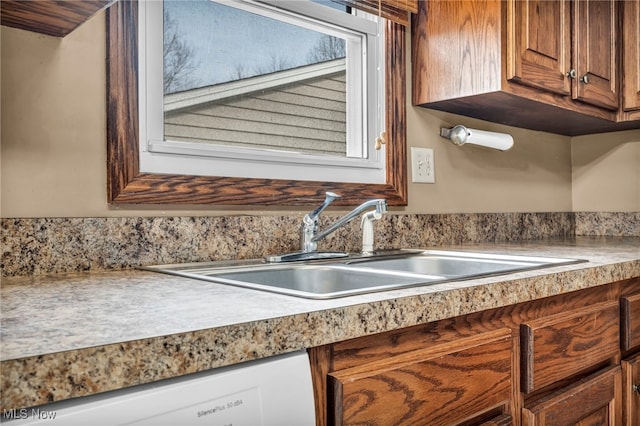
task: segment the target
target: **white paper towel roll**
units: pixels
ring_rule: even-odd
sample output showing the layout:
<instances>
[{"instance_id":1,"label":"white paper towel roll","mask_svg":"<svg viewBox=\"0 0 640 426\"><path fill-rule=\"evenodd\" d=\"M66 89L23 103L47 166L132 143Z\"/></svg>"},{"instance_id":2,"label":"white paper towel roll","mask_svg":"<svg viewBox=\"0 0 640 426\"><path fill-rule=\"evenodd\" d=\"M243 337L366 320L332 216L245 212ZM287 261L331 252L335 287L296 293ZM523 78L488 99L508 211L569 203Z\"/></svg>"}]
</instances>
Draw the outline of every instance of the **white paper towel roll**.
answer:
<instances>
[{"instance_id":1,"label":"white paper towel roll","mask_svg":"<svg viewBox=\"0 0 640 426\"><path fill-rule=\"evenodd\" d=\"M511 148L514 144L513 137L509 134L472 129L467 128L461 125L457 125L450 129L441 129L441 136L449 138L457 145L463 145L467 143L505 151Z\"/></svg>"}]
</instances>

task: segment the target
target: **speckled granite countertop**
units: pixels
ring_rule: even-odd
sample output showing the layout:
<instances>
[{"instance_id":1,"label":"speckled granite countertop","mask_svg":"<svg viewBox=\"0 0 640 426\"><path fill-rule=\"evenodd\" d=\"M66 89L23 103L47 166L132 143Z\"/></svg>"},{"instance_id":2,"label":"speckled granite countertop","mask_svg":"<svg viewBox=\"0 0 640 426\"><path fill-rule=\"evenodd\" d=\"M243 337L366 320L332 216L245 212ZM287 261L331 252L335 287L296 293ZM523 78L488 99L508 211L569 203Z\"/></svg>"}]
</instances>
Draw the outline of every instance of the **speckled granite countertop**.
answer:
<instances>
[{"instance_id":1,"label":"speckled granite countertop","mask_svg":"<svg viewBox=\"0 0 640 426\"><path fill-rule=\"evenodd\" d=\"M64 274L3 278L1 292L1 347L2 409L26 407L125 387L357 337L549 296L640 276L640 238L578 237L574 239L534 241L498 244L494 243L444 247L437 249L449 249L585 259L589 262L491 277L361 295L331 300L309 300L139 270Z\"/></svg>"}]
</instances>

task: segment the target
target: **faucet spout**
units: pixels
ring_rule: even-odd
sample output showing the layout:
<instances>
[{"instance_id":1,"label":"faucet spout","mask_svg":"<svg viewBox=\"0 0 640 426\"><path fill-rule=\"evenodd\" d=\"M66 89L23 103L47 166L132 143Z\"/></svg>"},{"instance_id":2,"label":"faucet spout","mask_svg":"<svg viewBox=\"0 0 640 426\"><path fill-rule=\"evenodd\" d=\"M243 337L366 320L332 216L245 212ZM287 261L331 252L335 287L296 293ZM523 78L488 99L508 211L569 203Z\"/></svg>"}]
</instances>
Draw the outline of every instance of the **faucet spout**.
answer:
<instances>
[{"instance_id":1,"label":"faucet spout","mask_svg":"<svg viewBox=\"0 0 640 426\"><path fill-rule=\"evenodd\" d=\"M375 208L375 212L381 215L382 214L387 212L387 203L385 199L373 199L365 202L343 216L325 230L319 233L312 238L313 243L321 240L330 234L348 223L362 213L370 209Z\"/></svg>"},{"instance_id":2,"label":"faucet spout","mask_svg":"<svg viewBox=\"0 0 640 426\"><path fill-rule=\"evenodd\" d=\"M387 202L383 199L373 199L363 203L342 217L322 232L318 233L318 220L320 215L329 205L336 198L340 195L327 191L325 200L323 204L311 212L304 216L301 227L301 250L298 252L265 257L267 262L281 262L332 258L339 257L345 257L349 254L342 252L317 252L317 242L348 223L362 213L368 212L363 217L363 223L368 222L364 227L366 236L363 236L363 254L370 254L373 250L373 228L372 221L380 219L383 213L387 213Z\"/></svg>"}]
</instances>

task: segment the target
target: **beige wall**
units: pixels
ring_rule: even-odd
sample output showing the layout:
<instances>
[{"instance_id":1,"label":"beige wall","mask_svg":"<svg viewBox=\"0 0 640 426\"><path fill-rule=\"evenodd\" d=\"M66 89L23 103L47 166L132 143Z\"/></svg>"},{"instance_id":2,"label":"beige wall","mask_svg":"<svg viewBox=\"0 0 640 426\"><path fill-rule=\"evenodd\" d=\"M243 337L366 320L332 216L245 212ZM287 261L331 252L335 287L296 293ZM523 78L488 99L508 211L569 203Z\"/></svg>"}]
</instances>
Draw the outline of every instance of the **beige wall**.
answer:
<instances>
[{"instance_id":1,"label":"beige wall","mask_svg":"<svg viewBox=\"0 0 640 426\"><path fill-rule=\"evenodd\" d=\"M100 13L63 40L2 27L2 140L1 217L67 217L181 215L201 214L208 215L244 213L265 214L293 210L288 208L233 210L224 207L196 210L109 207L106 202L105 91L105 43L104 14ZM519 212L570 211L573 205L583 205L572 198L571 138L507 127L410 106L408 110L408 145L434 148L436 184L409 184L409 207L395 211L411 213ZM449 127L456 124L463 124L473 128L510 132L515 138L515 147L507 153L472 146L458 147L438 136L440 127ZM618 210L619 202L607 201L599 205L599 210ZM580 184L592 185L580 179Z\"/></svg>"},{"instance_id":2,"label":"beige wall","mask_svg":"<svg viewBox=\"0 0 640 426\"><path fill-rule=\"evenodd\" d=\"M578 211L609 211L632 212L640 211L640 130L576 137L572 139L572 152L573 210Z\"/></svg>"}]
</instances>

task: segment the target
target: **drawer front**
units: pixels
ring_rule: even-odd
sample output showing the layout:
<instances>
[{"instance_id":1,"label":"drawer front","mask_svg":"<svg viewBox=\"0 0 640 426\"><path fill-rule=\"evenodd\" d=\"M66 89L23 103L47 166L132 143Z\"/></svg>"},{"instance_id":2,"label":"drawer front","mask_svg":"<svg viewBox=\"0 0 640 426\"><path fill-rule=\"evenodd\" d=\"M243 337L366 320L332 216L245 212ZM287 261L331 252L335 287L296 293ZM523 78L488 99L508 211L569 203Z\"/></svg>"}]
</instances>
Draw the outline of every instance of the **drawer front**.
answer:
<instances>
[{"instance_id":1,"label":"drawer front","mask_svg":"<svg viewBox=\"0 0 640 426\"><path fill-rule=\"evenodd\" d=\"M619 366L614 366L586 378L573 385L553 393L539 401L534 406L523 408L523 426L555 426L578 425L620 425L621 371Z\"/></svg>"},{"instance_id":2,"label":"drawer front","mask_svg":"<svg viewBox=\"0 0 640 426\"><path fill-rule=\"evenodd\" d=\"M628 351L640 347L640 293L621 297L621 317L622 321L621 326L621 331L622 349Z\"/></svg>"},{"instance_id":3,"label":"drawer front","mask_svg":"<svg viewBox=\"0 0 640 426\"><path fill-rule=\"evenodd\" d=\"M616 356L619 349L619 325L620 319L618 303L614 301L599 304L556 315L529 321L521 325L522 377L522 389L526 394L571 376Z\"/></svg>"},{"instance_id":4,"label":"drawer front","mask_svg":"<svg viewBox=\"0 0 640 426\"><path fill-rule=\"evenodd\" d=\"M331 373L329 383L333 393L330 398L334 405L330 411L335 413L335 425L357 424L378 425L408 424L432 425L443 424L456 424L463 420L473 418L496 408L503 413L513 415L509 400L516 391L513 377L516 358L514 348L515 340L508 329L485 333L457 342L396 356L385 362L378 362Z\"/></svg>"}]
</instances>

